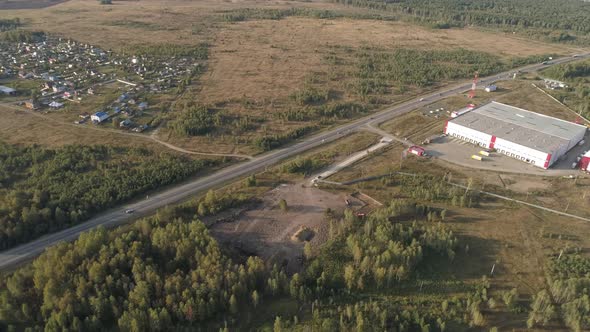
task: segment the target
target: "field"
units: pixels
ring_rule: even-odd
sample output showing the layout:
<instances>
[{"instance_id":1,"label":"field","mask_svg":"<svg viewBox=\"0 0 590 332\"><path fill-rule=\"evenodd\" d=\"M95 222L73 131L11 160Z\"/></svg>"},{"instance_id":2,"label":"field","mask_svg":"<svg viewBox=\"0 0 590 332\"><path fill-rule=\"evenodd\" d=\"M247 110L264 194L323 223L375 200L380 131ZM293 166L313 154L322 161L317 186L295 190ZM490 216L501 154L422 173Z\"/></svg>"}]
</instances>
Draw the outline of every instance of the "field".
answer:
<instances>
[{"instance_id":1,"label":"field","mask_svg":"<svg viewBox=\"0 0 590 332\"><path fill-rule=\"evenodd\" d=\"M576 52L576 48L527 40L510 34L490 32L473 28L436 30L401 22L380 16L373 11L319 2L284 2L262 3L255 1L242 1L231 3L211 1L165 1L117 2L111 6L100 5L96 2L73 0L42 10L2 11L3 18L20 17L26 29L37 30L94 44L104 48L132 54L137 47L148 45L162 47L171 44L190 46L205 43L209 46L209 57L205 71L180 98L171 93L154 98L154 106L159 109L172 109L168 114L153 114L142 120L149 122L157 116L159 127L154 135L170 144L192 151L253 155L264 150L257 142L266 137L286 134L319 123L319 129L336 124L390 104L399 102L450 79L441 79L425 86L403 85L394 81L381 81L384 86L364 95L359 94L359 84L367 84L356 79L364 54L377 54L402 51L420 52L427 49L443 52L461 49L489 54L502 63L516 58L545 54L564 54ZM174 132L166 125L180 116L186 103L207 105L226 121L217 126L207 135L185 136ZM64 116L54 115L63 121L72 121L81 111L93 112L96 104L90 100L84 105L68 107ZM243 127L235 122L247 115L249 123ZM52 137L50 133L38 132L38 137ZM470 72L457 76L464 79L472 76Z\"/></svg>"}]
</instances>

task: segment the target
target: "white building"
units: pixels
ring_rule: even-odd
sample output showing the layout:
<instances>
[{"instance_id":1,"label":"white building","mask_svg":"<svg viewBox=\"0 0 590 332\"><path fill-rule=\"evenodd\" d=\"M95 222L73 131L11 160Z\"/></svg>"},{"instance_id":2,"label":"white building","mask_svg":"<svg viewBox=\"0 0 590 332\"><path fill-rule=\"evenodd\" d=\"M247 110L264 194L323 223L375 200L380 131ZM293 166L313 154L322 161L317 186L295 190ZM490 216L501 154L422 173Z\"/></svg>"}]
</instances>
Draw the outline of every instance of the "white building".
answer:
<instances>
[{"instance_id":1,"label":"white building","mask_svg":"<svg viewBox=\"0 0 590 332\"><path fill-rule=\"evenodd\" d=\"M586 131L586 127L581 125L496 102L492 102L476 108L470 112L449 120L445 126L444 133L449 135L486 148L495 149L501 153L546 169L582 140Z\"/></svg>"},{"instance_id":2,"label":"white building","mask_svg":"<svg viewBox=\"0 0 590 332\"><path fill-rule=\"evenodd\" d=\"M91 116L91 121L95 123L100 123L107 119L109 117L107 113L103 112L97 112Z\"/></svg>"}]
</instances>

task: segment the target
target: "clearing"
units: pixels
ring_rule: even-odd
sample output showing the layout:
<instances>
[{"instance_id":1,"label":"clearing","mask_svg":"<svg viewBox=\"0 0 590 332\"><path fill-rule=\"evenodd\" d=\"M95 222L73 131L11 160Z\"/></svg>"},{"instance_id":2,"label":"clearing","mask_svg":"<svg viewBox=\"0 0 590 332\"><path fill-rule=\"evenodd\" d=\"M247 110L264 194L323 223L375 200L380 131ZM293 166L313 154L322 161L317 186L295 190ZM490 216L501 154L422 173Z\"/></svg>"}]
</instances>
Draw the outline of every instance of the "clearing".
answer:
<instances>
[{"instance_id":1,"label":"clearing","mask_svg":"<svg viewBox=\"0 0 590 332\"><path fill-rule=\"evenodd\" d=\"M292 273L299 271L302 266L302 262L304 242L296 238L294 234L303 229L310 230L309 243L315 248L324 243L330 236L330 222L325 213L329 208L336 214L341 214L346 207L345 199L349 200L354 208L359 208L367 204L360 200L344 193L333 194L314 187L305 187L302 183L297 184L283 184L268 192L262 198L263 202L256 208L242 213L236 221L215 223L211 228L211 234L222 243L235 247L247 254L258 256L268 262L286 266L288 271ZM282 198L287 202L288 207L286 211L280 209L278 203Z\"/></svg>"}]
</instances>

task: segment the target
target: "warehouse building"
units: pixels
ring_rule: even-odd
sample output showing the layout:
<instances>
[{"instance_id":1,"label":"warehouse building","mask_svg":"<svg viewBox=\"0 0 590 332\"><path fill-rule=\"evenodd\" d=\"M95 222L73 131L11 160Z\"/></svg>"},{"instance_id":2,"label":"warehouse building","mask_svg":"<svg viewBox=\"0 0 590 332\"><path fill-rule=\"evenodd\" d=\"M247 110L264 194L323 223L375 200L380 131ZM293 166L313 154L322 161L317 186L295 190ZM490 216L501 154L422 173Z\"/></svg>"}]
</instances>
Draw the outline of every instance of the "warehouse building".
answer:
<instances>
[{"instance_id":1,"label":"warehouse building","mask_svg":"<svg viewBox=\"0 0 590 332\"><path fill-rule=\"evenodd\" d=\"M455 118L448 120L444 130L445 134L490 149L496 149L498 152L534 165L546 169L552 165L583 139L587 128L581 125L496 102L492 102L476 108Z\"/></svg>"}]
</instances>

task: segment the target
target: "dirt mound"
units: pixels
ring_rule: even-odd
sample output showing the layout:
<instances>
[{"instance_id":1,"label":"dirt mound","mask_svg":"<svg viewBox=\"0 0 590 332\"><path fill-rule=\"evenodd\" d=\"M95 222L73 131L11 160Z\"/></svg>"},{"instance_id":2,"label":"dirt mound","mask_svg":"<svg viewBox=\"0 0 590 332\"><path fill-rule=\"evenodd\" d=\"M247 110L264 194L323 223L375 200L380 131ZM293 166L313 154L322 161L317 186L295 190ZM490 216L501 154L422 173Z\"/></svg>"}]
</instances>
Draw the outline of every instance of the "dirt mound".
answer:
<instances>
[{"instance_id":1,"label":"dirt mound","mask_svg":"<svg viewBox=\"0 0 590 332\"><path fill-rule=\"evenodd\" d=\"M307 227L303 226L301 226L301 228L290 238L294 241L297 241L302 242L309 241L314 237L315 233L313 230Z\"/></svg>"}]
</instances>

